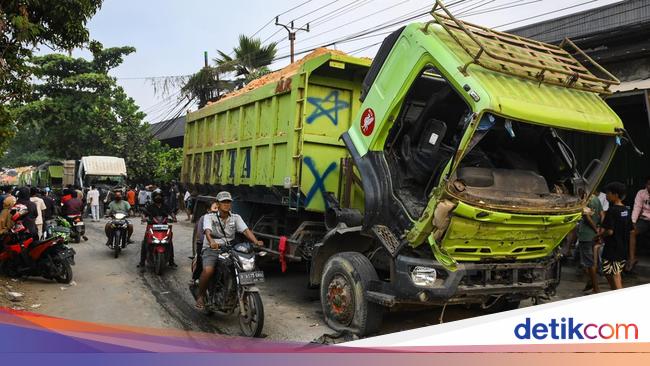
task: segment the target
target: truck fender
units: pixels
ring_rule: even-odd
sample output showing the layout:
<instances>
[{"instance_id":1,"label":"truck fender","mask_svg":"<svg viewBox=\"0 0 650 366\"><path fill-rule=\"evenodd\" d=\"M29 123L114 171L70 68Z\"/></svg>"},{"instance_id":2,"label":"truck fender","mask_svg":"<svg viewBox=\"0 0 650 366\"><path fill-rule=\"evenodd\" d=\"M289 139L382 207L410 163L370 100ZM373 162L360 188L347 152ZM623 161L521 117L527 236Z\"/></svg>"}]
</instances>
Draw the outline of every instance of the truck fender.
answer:
<instances>
[{"instance_id":1,"label":"truck fender","mask_svg":"<svg viewBox=\"0 0 650 366\"><path fill-rule=\"evenodd\" d=\"M336 253L353 251L362 253L371 249L373 244L374 239L366 235L362 234L362 226L348 227L341 223L335 228L327 232L320 243L315 244L312 254L309 270L309 287L317 287L320 283L325 264L330 257Z\"/></svg>"}]
</instances>

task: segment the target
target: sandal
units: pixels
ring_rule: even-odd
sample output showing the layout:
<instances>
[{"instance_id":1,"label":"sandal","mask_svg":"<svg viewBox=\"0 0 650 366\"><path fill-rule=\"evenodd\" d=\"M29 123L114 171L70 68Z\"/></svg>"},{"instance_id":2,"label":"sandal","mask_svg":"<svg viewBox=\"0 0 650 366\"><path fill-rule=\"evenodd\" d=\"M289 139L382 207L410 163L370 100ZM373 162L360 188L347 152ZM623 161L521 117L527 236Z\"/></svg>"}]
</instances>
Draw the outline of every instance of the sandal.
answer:
<instances>
[{"instance_id":1,"label":"sandal","mask_svg":"<svg viewBox=\"0 0 650 366\"><path fill-rule=\"evenodd\" d=\"M201 300L197 300L194 306L195 306L196 309L200 310L204 310L205 308L204 300L202 298Z\"/></svg>"}]
</instances>

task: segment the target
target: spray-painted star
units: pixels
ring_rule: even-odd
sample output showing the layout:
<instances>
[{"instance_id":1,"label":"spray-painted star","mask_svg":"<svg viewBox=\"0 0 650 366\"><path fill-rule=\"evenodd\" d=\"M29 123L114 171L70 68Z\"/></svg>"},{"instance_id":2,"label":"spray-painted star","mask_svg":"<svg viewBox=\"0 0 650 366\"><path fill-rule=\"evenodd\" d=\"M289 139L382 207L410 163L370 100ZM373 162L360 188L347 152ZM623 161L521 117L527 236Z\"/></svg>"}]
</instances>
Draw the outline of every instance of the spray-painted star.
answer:
<instances>
[{"instance_id":1,"label":"spray-painted star","mask_svg":"<svg viewBox=\"0 0 650 366\"><path fill-rule=\"evenodd\" d=\"M307 117L307 123L310 124L314 122L318 118L322 116L327 116L335 126L338 125L338 110L349 108L349 103L339 100L339 91L334 89L326 98L307 97L307 101L311 104L315 106L315 110ZM324 108L325 103L333 104L331 108Z\"/></svg>"}]
</instances>

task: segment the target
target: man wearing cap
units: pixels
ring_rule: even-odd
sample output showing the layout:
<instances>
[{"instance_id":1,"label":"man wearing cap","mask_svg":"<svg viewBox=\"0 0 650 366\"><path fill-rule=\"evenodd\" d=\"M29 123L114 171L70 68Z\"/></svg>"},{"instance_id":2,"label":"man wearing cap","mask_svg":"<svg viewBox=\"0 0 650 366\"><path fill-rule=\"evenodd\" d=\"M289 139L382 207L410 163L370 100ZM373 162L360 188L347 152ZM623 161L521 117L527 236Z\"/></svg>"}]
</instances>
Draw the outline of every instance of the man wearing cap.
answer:
<instances>
[{"instance_id":1,"label":"man wearing cap","mask_svg":"<svg viewBox=\"0 0 650 366\"><path fill-rule=\"evenodd\" d=\"M204 242L208 242L208 247L204 248L202 252L203 271L202 271L199 283L199 294L197 298L196 306L199 310L205 307L204 300L208 283L214 272L215 266L218 261L218 257L220 246L229 244L234 242L236 233L242 233L252 243L259 246L263 246L263 242L258 240L239 215L231 213L232 201L232 197L229 192L223 191L218 193L216 198L218 210L214 213L204 215L203 227L205 235Z\"/></svg>"}]
</instances>

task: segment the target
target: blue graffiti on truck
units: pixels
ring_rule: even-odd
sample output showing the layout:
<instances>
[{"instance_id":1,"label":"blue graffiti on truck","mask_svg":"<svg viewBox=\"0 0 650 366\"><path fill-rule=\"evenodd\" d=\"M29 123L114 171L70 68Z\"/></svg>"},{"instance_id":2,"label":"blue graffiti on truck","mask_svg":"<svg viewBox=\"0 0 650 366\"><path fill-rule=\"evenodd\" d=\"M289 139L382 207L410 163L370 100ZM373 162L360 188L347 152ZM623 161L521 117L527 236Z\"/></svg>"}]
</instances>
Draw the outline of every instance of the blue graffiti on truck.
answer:
<instances>
[{"instance_id":1,"label":"blue graffiti on truck","mask_svg":"<svg viewBox=\"0 0 650 366\"><path fill-rule=\"evenodd\" d=\"M332 123L336 126L338 125L338 117L339 110L341 110L349 108L349 103L341 100L339 100L339 90L333 90L329 95L324 98L308 97L307 101L315 107L314 111L308 116L306 120L309 125L321 116L325 116L329 118ZM326 103L330 108L325 107Z\"/></svg>"},{"instance_id":2,"label":"blue graffiti on truck","mask_svg":"<svg viewBox=\"0 0 650 366\"><path fill-rule=\"evenodd\" d=\"M335 162L332 162L325 170L322 174L317 170L314 160L310 157L305 157L303 161L313 175L315 179L314 183L306 195L305 200L305 206L308 206L316 194L319 193L321 194L326 208L327 206L327 201L326 196L327 192L324 183L326 178L330 174L336 169L337 165Z\"/></svg>"}]
</instances>

